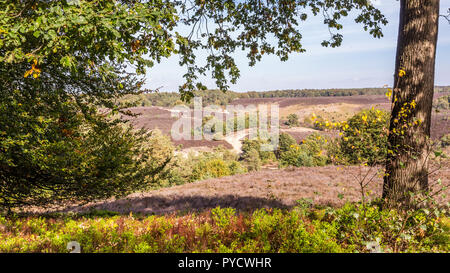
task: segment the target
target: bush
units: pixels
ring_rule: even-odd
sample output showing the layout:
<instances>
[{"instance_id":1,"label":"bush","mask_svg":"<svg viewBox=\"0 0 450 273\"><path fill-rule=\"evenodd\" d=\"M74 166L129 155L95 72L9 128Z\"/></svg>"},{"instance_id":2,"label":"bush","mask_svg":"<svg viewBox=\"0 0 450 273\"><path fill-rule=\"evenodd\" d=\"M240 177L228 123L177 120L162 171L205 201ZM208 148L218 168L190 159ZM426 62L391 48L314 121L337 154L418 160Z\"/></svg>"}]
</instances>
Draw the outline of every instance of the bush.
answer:
<instances>
[{"instance_id":1,"label":"bush","mask_svg":"<svg viewBox=\"0 0 450 273\"><path fill-rule=\"evenodd\" d=\"M285 133L281 133L279 136L279 144L277 152L277 158L280 158L281 154L286 152L291 149L291 147L297 144L296 140L289 134Z\"/></svg>"},{"instance_id":2,"label":"bush","mask_svg":"<svg viewBox=\"0 0 450 273\"><path fill-rule=\"evenodd\" d=\"M296 146L295 149L290 150L282 154L280 160L280 164L282 167L289 166L294 166L298 167L303 166L311 167L314 166L313 158L306 151L298 149L296 149L299 146Z\"/></svg>"},{"instance_id":3,"label":"bush","mask_svg":"<svg viewBox=\"0 0 450 273\"><path fill-rule=\"evenodd\" d=\"M299 118L297 114L289 114L287 118L289 119L284 123L287 125L291 127L299 126Z\"/></svg>"},{"instance_id":4,"label":"bush","mask_svg":"<svg viewBox=\"0 0 450 273\"><path fill-rule=\"evenodd\" d=\"M317 116L317 118L314 114L312 117L313 123L313 128L317 130L324 131L322 130L326 129L328 123L325 119L320 116Z\"/></svg>"},{"instance_id":5,"label":"bush","mask_svg":"<svg viewBox=\"0 0 450 273\"><path fill-rule=\"evenodd\" d=\"M214 159L210 160L202 160L195 165L193 169L192 176L191 176L193 180L197 180L210 178L214 178L218 177L231 175L231 171L228 166L226 162L221 159Z\"/></svg>"},{"instance_id":6,"label":"bush","mask_svg":"<svg viewBox=\"0 0 450 273\"><path fill-rule=\"evenodd\" d=\"M414 211L381 210L379 204L367 205L369 206L361 205L347 204L330 215L334 225L337 227L338 237L342 243L354 245L357 249L368 249L375 245L378 250L382 252L426 252L441 251L448 252L450 249L450 237L448 233L448 225L445 223L449 218L445 216L445 210L433 208L424 208Z\"/></svg>"},{"instance_id":7,"label":"bush","mask_svg":"<svg viewBox=\"0 0 450 273\"><path fill-rule=\"evenodd\" d=\"M242 142L242 154L241 158L246 158L248 153L252 150L258 151L257 152L260 160L262 164L264 164L272 161L276 161L275 153L272 151L263 151L261 147L261 145L269 143L269 141L260 139L256 139L250 140L245 138Z\"/></svg>"},{"instance_id":8,"label":"bush","mask_svg":"<svg viewBox=\"0 0 450 273\"><path fill-rule=\"evenodd\" d=\"M197 155L190 153L187 158L182 157L178 157L176 161L176 166L172 170L172 174L177 174L177 178L179 179L178 184L196 181L205 179L238 174L247 172L247 170L241 163L237 161L237 155L233 152L220 147L211 152L202 152Z\"/></svg>"},{"instance_id":9,"label":"bush","mask_svg":"<svg viewBox=\"0 0 450 273\"><path fill-rule=\"evenodd\" d=\"M326 151L329 140L319 134L315 133L306 138L300 145L295 144L290 146L290 147L287 151L280 153L280 158L279 163L281 167L290 166L297 166L295 167L304 166L322 166L326 165L329 161Z\"/></svg>"},{"instance_id":10,"label":"bush","mask_svg":"<svg viewBox=\"0 0 450 273\"><path fill-rule=\"evenodd\" d=\"M147 146L149 153L147 160L147 168L155 170L153 176L149 177L152 181L151 187L155 188L163 186L183 184L184 183L184 179L179 169L180 159L174 155L175 148L169 136L163 135L161 131L157 129L151 131L150 136L145 145Z\"/></svg>"},{"instance_id":11,"label":"bush","mask_svg":"<svg viewBox=\"0 0 450 273\"><path fill-rule=\"evenodd\" d=\"M243 154L242 159L244 164L250 172L251 171L256 171L260 170L262 164L259 153L256 149L252 148L253 149L248 150Z\"/></svg>"},{"instance_id":12,"label":"bush","mask_svg":"<svg viewBox=\"0 0 450 273\"><path fill-rule=\"evenodd\" d=\"M340 158L351 164L366 163L372 165L385 161L387 150L387 142L389 115L386 111L374 109L362 111L356 114L345 123L342 123L340 129L343 135L339 142L340 150L340 154L335 154L335 158Z\"/></svg>"}]
</instances>

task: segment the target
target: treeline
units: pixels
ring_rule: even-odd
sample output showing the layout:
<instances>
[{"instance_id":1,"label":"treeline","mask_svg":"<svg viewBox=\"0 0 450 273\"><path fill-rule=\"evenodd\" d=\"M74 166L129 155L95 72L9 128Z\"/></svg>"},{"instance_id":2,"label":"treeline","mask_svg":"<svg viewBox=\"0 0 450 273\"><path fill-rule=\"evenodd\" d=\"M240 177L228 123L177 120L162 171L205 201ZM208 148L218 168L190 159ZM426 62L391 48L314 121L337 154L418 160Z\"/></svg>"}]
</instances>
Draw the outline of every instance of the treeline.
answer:
<instances>
[{"instance_id":1,"label":"treeline","mask_svg":"<svg viewBox=\"0 0 450 273\"><path fill-rule=\"evenodd\" d=\"M243 93L243 97L248 98L263 98L286 97L319 97L342 96L369 95L380 95L386 93L386 88L362 88L358 89L321 89L323 90L315 89L297 89L279 90L259 92L255 91L251 91Z\"/></svg>"},{"instance_id":2,"label":"treeline","mask_svg":"<svg viewBox=\"0 0 450 273\"><path fill-rule=\"evenodd\" d=\"M202 97L203 105L225 105L232 102L233 100L243 98L269 98L284 97L288 98L293 97L322 97L345 96L370 95L384 95L388 88L355 88L353 89L292 89L284 90L262 91L251 91L240 93L241 92L214 90L195 91L193 96ZM139 106L152 106L171 107L182 104L192 106L194 102L183 102L179 93L177 92L155 92L153 93L145 93L138 95L133 95L127 96L122 99L122 102L133 103ZM435 92L450 92L450 86L435 86Z\"/></svg>"},{"instance_id":3,"label":"treeline","mask_svg":"<svg viewBox=\"0 0 450 273\"><path fill-rule=\"evenodd\" d=\"M450 86L435 86L435 92L450 92Z\"/></svg>"},{"instance_id":4,"label":"treeline","mask_svg":"<svg viewBox=\"0 0 450 273\"><path fill-rule=\"evenodd\" d=\"M355 89L295 89L267 91L260 92L256 91L249 91L244 93L240 93L242 98L264 98L287 97L322 97L345 96L368 95L383 95L387 92L387 88L357 88ZM450 92L450 86L435 86L435 92Z\"/></svg>"},{"instance_id":5,"label":"treeline","mask_svg":"<svg viewBox=\"0 0 450 273\"><path fill-rule=\"evenodd\" d=\"M193 106L193 99L189 102L182 102L180 93L176 92L155 92L153 93L145 93L138 95L129 95L124 97L121 102L134 103L138 106L151 106L172 107L178 105L186 105ZM225 105L229 103L238 98L241 98L242 94L236 92L230 91L225 92L220 90L206 90L202 91L195 91L194 94L195 97L202 97L202 101L203 105Z\"/></svg>"}]
</instances>

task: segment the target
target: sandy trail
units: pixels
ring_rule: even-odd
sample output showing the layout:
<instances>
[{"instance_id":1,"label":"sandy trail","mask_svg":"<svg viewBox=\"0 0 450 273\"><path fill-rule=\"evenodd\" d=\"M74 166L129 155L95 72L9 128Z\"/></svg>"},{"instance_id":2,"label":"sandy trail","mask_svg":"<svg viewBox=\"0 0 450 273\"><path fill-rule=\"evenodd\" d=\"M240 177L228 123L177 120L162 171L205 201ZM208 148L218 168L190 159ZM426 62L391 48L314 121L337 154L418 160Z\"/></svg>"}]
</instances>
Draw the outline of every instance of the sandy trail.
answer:
<instances>
[{"instance_id":1,"label":"sandy trail","mask_svg":"<svg viewBox=\"0 0 450 273\"><path fill-rule=\"evenodd\" d=\"M242 140L248 136L249 134L249 129L245 129L245 130L238 131L230 134L224 137L223 139L227 142L233 147L233 151L234 151L239 154L242 153ZM311 133L318 132L318 130L313 129L305 127L291 127L293 128L281 129L280 128L280 132L295 133Z\"/></svg>"},{"instance_id":2,"label":"sandy trail","mask_svg":"<svg viewBox=\"0 0 450 273\"><path fill-rule=\"evenodd\" d=\"M246 130L241 130L236 132L232 132L224 137L224 140L229 143L233 147L233 151L234 151L238 154L242 153L242 141L249 133L249 129L244 129Z\"/></svg>"},{"instance_id":3,"label":"sandy trail","mask_svg":"<svg viewBox=\"0 0 450 273\"><path fill-rule=\"evenodd\" d=\"M280 129L281 132L294 133L298 132L301 133L306 133L311 132L311 133L315 132L319 132L320 131L311 128L303 127L290 127L292 128Z\"/></svg>"}]
</instances>

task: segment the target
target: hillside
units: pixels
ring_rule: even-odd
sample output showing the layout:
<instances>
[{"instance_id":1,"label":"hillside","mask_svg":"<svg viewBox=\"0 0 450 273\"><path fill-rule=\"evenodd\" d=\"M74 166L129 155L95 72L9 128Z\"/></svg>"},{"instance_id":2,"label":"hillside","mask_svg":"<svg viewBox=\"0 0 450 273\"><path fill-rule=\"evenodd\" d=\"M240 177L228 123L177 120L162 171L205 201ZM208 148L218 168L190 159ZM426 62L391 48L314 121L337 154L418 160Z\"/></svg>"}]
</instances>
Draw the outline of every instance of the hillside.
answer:
<instances>
[{"instance_id":1,"label":"hillside","mask_svg":"<svg viewBox=\"0 0 450 273\"><path fill-rule=\"evenodd\" d=\"M178 186L141 193L132 194L125 198L117 200L112 199L108 201L70 209L72 211L87 211L91 209L102 209L124 213L165 214L169 213L201 211L217 207L231 207L244 211L250 211L257 208L288 208L297 205L297 201L303 199L309 199L316 205L342 206L346 201L352 202L361 200L360 189L357 178L363 177L366 173L375 174L376 170L354 166L348 167L326 166L324 167L309 167L289 168L277 170L264 170L244 174L204 180ZM430 176L430 182L441 177L443 185L450 186L450 165L448 161L442 168ZM380 196L382 188L382 179L376 175L368 187L369 199ZM439 199L442 205L450 200L450 189L446 189L447 199Z\"/></svg>"},{"instance_id":2,"label":"hillside","mask_svg":"<svg viewBox=\"0 0 450 273\"><path fill-rule=\"evenodd\" d=\"M372 107L379 109L389 110L390 104L387 98L383 95L358 95L356 96L318 97L308 97L288 98L284 97L270 98L238 98L229 103L232 105L239 105L278 104L280 108L281 131L289 133L298 141L303 139L312 133L311 124L304 122L313 114L331 120L341 121L346 119L363 109L369 109ZM177 116L173 116L169 107L154 106L138 107L131 108L132 113L139 114L137 117L123 117L131 120L132 124L137 128L143 128L148 130L159 129L166 135L170 135L170 131L173 123L177 120ZM450 133L450 128L449 109L441 109L440 112L433 111L431 130L431 135L433 139L439 139L443 136ZM224 138L226 139L213 141L203 140L183 140L173 141L175 145L181 145L181 149L196 148L212 148L222 146L229 149L233 148L233 144L236 139ZM289 114L297 114L303 126L292 128L288 128L282 124ZM435 101L444 96L448 96L449 92L439 92L435 94ZM337 134L330 132L324 132L322 133L333 136Z\"/></svg>"}]
</instances>

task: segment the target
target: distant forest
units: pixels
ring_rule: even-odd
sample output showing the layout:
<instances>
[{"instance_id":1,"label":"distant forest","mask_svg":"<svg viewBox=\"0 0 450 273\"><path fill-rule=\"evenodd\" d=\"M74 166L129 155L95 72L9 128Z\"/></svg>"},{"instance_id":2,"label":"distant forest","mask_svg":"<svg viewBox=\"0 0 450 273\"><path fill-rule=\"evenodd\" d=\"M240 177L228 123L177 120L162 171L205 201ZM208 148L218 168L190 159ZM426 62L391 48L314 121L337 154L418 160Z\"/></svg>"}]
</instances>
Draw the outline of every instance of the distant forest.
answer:
<instances>
[{"instance_id":1,"label":"distant forest","mask_svg":"<svg viewBox=\"0 0 450 273\"><path fill-rule=\"evenodd\" d=\"M292 89L284 90L262 91L253 91L241 92L214 90L195 91L194 96L201 96L204 105L209 105L213 104L218 105L225 105L237 99L246 98L265 98L288 97L319 97L342 96L371 95L382 95L386 93L387 88L355 88L351 89ZM176 105L192 105L192 101L188 103L182 101L178 92L149 92L131 96L125 96L121 102L127 103L131 103L137 106L151 106L172 107ZM435 92L450 92L450 86L435 86Z\"/></svg>"}]
</instances>

